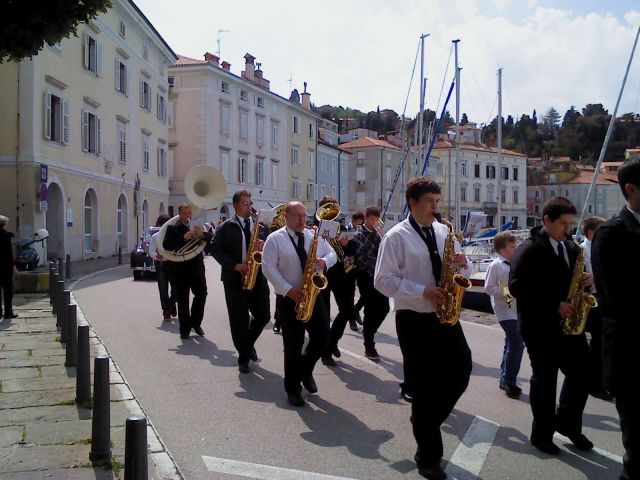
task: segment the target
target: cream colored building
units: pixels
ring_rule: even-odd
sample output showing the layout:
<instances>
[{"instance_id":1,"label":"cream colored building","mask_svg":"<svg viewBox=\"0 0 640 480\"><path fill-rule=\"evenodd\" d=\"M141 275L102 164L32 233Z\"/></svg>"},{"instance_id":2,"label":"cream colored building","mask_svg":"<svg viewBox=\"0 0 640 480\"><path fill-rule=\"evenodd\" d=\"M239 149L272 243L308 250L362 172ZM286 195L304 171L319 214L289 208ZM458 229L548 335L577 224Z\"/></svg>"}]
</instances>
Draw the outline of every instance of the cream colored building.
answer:
<instances>
[{"instance_id":1,"label":"cream colored building","mask_svg":"<svg viewBox=\"0 0 640 480\"><path fill-rule=\"evenodd\" d=\"M46 243L47 252L41 251L41 260L69 255L73 260L115 254L120 246L125 253L136 244L136 234L155 221L158 213L166 210L168 198L167 156L168 148L167 101L168 94L167 67L175 62L175 54L133 2L129 0L114 0L112 9L89 23L78 26L78 36L65 39L59 44L45 47L38 55L20 62L0 64L0 110L3 114L3 125L0 131L0 212L11 217L10 229L18 232L17 238L29 237L38 228L47 228L52 236ZM46 203L42 202L44 190L42 183L46 184ZM41 178L41 171L49 174Z\"/></svg>"}]
</instances>

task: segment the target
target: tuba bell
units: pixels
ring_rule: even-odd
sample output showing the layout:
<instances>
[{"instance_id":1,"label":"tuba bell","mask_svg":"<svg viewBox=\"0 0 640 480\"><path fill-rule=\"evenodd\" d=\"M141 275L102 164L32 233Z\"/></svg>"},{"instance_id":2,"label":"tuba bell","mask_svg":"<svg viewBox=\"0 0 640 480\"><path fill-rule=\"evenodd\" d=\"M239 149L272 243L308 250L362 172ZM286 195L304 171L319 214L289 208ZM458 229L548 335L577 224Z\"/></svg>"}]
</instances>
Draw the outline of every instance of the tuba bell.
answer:
<instances>
[{"instance_id":1,"label":"tuba bell","mask_svg":"<svg viewBox=\"0 0 640 480\"><path fill-rule=\"evenodd\" d=\"M339 204L335 202L327 202L318 208L315 214L315 218L319 222L323 220L334 221L338 218L341 212L341 209ZM345 255L341 245L337 240L340 234L340 229L338 229L337 236L334 238L327 238L327 240L337 254L339 260L343 265L345 272L348 273L355 267L355 259L352 257L345 257Z\"/></svg>"},{"instance_id":2,"label":"tuba bell","mask_svg":"<svg viewBox=\"0 0 640 480\"><path fill-rule=\"evenodd\" d=\"M226 196L227 184L221 173L213 167L208 165L196 165L187 172L184 182L184 189L189 202L199 209L208 210L217 208ZM157 235L157 250L165 259L175 262L181 262L193 259L204 250L206 243L202 238L197 238L190 241L177 251L166 251L163 246L164 239L168 226L177 224L180 215L176 215L163 225Z\"/></svg>"}]
</instances>

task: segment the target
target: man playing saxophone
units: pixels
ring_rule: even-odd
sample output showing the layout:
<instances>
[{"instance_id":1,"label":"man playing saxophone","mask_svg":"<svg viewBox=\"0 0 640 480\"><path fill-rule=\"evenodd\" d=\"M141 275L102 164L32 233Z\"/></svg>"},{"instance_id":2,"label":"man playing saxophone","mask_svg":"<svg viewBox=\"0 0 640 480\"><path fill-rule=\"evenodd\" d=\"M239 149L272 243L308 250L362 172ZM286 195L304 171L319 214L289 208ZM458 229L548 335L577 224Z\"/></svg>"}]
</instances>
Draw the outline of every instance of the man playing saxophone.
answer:
<instances>
[{"instance_id":1,"label":"man playing saxophone","mask_svg":"<svg viewBox=\"0 0 640 480\"><path fill-rule=\"evenodd\" d=\"M396 327L404 366L404 391L412 396L411 420L417 445L415 457L419 473L427 478L439 480L447 477L440 464L444 452L440 428L467 387L472 369L471 354L460 323L450 324L441 323L436 312L439 306L450 301L450 292L439 285L442 271L450 269L452 263L466 273L466 258L460 251L460 244L455 240L451 258L443 258L445 242L449 235L449 228L435 220L441 191L439 185L427 177L415 177L407 183L406 198L410 213L408 218L392 227L382 239L374 274L374 287L383 294L394 299L396 314Z\"/></svg>"},{"instance_id":2,"label":"man playing saxophone","mask_svg":"<svg viewBox=\"0 0 640 480\"><path fill-rule=\"evenodd\" d=\"M221 278L224 288L232 339L238 354L238 368L241 373L250 373L249 360L258 361L255 343L270 318L270 292L266 279L262 273L257 252L261 252L269 231L260 224L255 222L251 215L252 204L251 193L245 190L234 192L232 199L235 215L218 227L212 242L212 255L221 266Z\"/></svg>"},{"instance_id":3,"label":"man playing saxophone","mask_svg":"<svg viewBox=\"0 0 640 480\"><path fill-rule=\"evenodd\" d=\"M529 238L517 248L512 261L509 283L509 290L516 299L518 318L521 333L529 354L533 373L530 382L530 402L533 416L532 431L530 439L533 446L544 453L556 455L561 451L553 441L553 436L556 431L568 437L577 448L587 451L593 449L593 444L582 432L582 414L587 400L589 388L589 352L585 333L565 335L562 328L563 320L573 316L576 312L568 293L576 272L582 287L589 287L592 283L592 276L582 270L574 272L580 249L570 238L570 231L577 212L573 204L565 197L553 197L543 205L542 215L543 225L534 227ZM556 386L559 369L564 374L565 378L556 412Z\"/></svg>"},{"instance_id":4,"label":"man playing saxophone","mask_svg":"<svg viewBox=\"0 0 640 480\"><path fill-rule=\"evenodd\" d=\"M317 393L317 386L313 376L314 367L325 348L329 338L329 317L324 300L316 299L308 322L297 321L296 305L309 296L301 288L305 283L304 275L308 253L316 240L316 259L312 260L317 271L325 271L336 263L336 254L328 243L306 228L307 211L301 202L289 202L285 210L286 225L269 235L263 249L262 266L265 276L273 286L276 294L276 310L281 324L284 349L284 385L290 405L302 407L306 403L301 394L301 383L309 393ZM309 342L304 353L302 351L306 331L309 335Z\"/></svg>"}]
</instances>

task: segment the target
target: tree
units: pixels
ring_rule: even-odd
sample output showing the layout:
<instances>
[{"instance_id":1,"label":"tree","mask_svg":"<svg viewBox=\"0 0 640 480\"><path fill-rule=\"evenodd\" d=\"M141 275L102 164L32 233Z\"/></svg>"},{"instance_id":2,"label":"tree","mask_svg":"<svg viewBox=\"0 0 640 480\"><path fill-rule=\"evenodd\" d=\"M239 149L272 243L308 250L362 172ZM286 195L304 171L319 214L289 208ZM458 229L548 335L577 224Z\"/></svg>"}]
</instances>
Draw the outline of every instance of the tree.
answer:
<instances>
[{"instance_id":1,"label":"tree","mask_svg":"<svg viewBox=\"0 0 640 480\"><path fill-rule=\"evenodd\" d=\"M546 113L543 117L542 132L546 139L553 139L558 131L558 124L561 117L559 113L552 107L546 112Z\"/></svg>"},{"instance_id":2,"label":"tree","mask_svg":"<svg viewBox=\"0 0 640 480\"><path fill-rule=\"evenodd\" d=\"M601 103L596 104L588 104L582 109L582 113L584 117L591 116L607 116L608 112Z\"/></svg>"},{"instance_id":3,"label":"tree","mask_svg":"<svg viewBox=\"0 0 640 480\"><path fill-rule=\"evenodd\" d=\"M582 115L577 111L573 105L568 109L564 116L562 123L561 128L575 128L577 123L577 119Z\"/></svg>"}]
</instances>

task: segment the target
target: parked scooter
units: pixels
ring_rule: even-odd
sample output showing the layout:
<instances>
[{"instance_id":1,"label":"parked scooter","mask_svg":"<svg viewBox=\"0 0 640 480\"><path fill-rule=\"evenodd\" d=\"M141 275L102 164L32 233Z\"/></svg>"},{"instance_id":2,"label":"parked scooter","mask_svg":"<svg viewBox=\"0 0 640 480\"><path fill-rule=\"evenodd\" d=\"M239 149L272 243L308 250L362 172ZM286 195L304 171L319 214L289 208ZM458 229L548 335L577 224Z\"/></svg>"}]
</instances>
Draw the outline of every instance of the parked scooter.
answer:
<instances>
[{"instance_id":1,"label":"parked scooter","mask_svg":"<svg viewBox=\"0 0 640 480\"><path fill-rule=\"evenodd\" d=\"M33 244L41 241L43 246L45 240L49 237L49 232L45 229L40 229L34 233L31 239L21 239L16 242L17 249L16 268L21 271L28 271L35 270L39 264L40 258L35 248L32 247Z\"/></svg>"}]
</instances>

